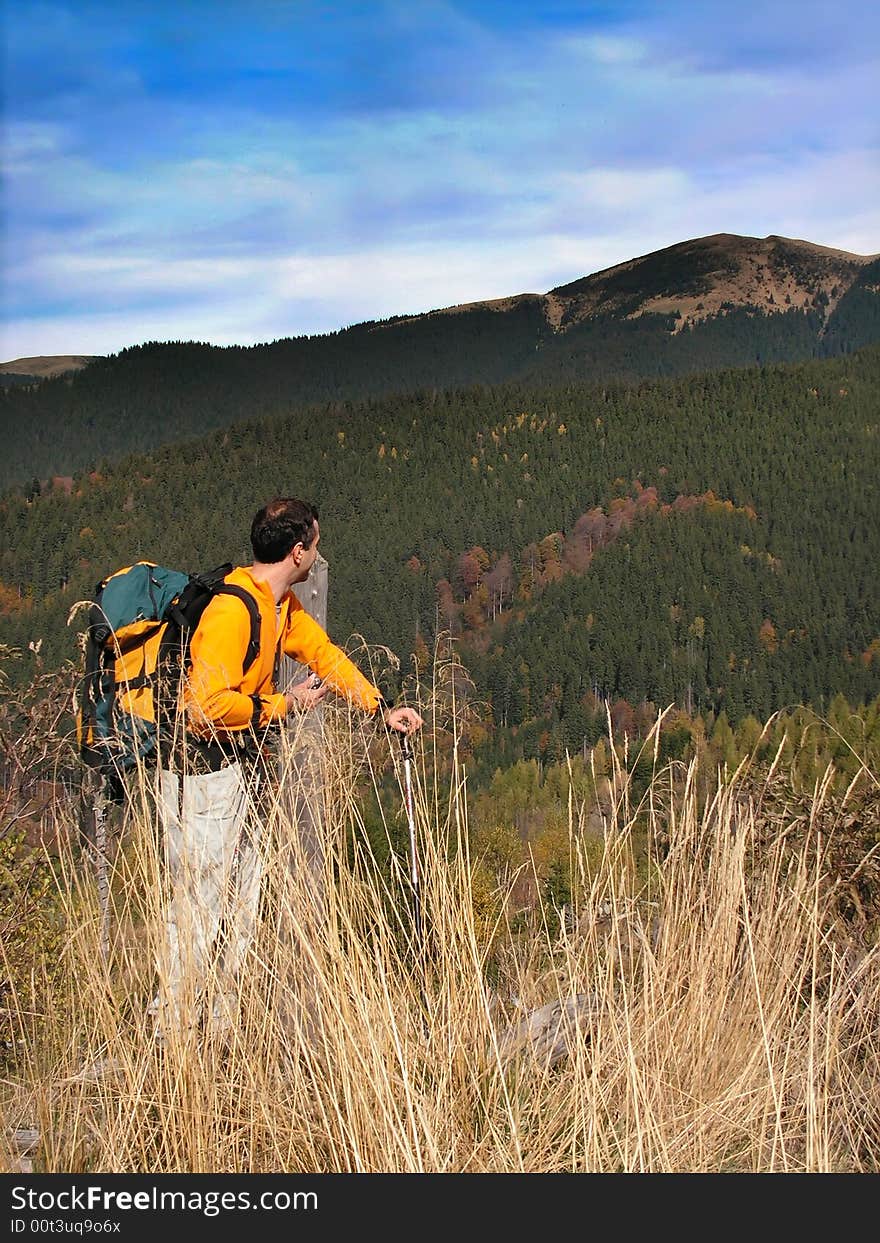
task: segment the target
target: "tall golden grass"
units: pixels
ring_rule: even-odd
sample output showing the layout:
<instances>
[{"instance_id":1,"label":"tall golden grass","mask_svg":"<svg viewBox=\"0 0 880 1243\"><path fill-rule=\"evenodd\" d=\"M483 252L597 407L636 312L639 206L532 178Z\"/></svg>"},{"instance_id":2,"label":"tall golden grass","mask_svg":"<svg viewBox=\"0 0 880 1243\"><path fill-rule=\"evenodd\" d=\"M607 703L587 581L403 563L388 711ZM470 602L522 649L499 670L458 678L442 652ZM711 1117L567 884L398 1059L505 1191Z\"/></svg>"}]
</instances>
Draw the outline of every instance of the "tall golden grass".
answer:
<instances>
[{"instance_id":1,"label":"tall golden grass","mask_svg":"<svg viewBox=\"0 0 880 1243\"><path fill-rule=\"evenodd\" d=\"M241 984L240 1018L224 1040L193 1032L156 1047L146 1014L161 956L163 889L161 843L146 773L112 864L108 955L101 953L102 919L92 868L68 832L57 868L68 930L60 983L46 979L37 1012L18 1010L19 1052L2 1094L4 1134L29 1127L40 1134L32 1168L51 1172L876 1172L880 1147L880 950L854 947L841 931L820 816L830 781L816 786L812 822L803 832L766 834L747 770L718 775L708 798L698 792L697 765L659 770L636 806L625 770L617 766L600 850L584 844L582 808L569 809L572 902L563 912L511 910L512 876L475 901L464 770L452 739L451 777L438 778L430 726L417 743L414 777L422 936L415 936L404 808L385 826L396 847L381 863L364 830L353 788L378 781L376 750L355 726L330 715L321 742L322 780L317 793L286 745L280 786L268 814L264 910ZM304 848L300 822L317 801L323 850ZM402 783L399 750L392 745L391 758ZM649 842L648 857L637 858L636 843Z\"/></svg>"}]
</instances>

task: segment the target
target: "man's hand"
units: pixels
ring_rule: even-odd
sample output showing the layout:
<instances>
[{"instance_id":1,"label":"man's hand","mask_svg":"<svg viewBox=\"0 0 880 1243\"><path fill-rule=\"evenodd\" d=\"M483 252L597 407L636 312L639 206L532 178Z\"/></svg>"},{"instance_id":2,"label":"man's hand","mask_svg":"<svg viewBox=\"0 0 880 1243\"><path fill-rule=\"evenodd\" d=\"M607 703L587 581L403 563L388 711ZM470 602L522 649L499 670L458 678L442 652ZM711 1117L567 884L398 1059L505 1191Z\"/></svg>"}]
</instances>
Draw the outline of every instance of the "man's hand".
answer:
<instances>
[{"instance_id":1,"label":"man's hand","mask_svg":"<svg viewBox=\"0 0 880 1243\"><path fill-rule=\"evenodd\" d=\"M315 685L315 678L312 677L298 684L290 691L285 694L288 712L295 711L306 711L315 708L327 695L329 688L328 684L323 682Z\"/></svg>"},{"instance_id":2,"label":"man's hand","mask_svg":"<svg viewBox=\"0 0 880 1243\"><path fill-rule=\"evenodd\" d=\"M403 707L397 707L387 711L384 716L384 720L388 728L402 733L411 734L420 729L423 723L421 716L413 708Z\"/></svg>"}]
</instances>

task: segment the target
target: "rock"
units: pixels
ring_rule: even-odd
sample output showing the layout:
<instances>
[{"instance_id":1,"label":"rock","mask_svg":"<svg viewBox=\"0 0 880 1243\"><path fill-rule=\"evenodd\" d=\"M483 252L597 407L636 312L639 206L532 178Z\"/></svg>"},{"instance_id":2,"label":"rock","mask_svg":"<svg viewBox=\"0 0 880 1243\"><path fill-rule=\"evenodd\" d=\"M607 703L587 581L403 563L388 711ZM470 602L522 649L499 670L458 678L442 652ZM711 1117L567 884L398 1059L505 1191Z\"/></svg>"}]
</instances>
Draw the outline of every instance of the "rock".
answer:
<instances>
[{"instance_id":1,"label":"rock","mask_svg":"<svg viewBox=\"0 0 880 1243\"><path fill-rule=\"evenodd\" d=\"M8 1133L10 1146L15 1156L12 1162L12 1167L17 1173L33 1173L33 1156L40 1142L40 1133L38 1129L24 1127L14 1129Z\"/></svg>"},{"instance_id":2,"label":"rock","mask_svg":"<svg viewBox=\"0 0 880 1243\"><path fill-rule=\"evenodd\" d=\"M590 1038L599 1010L599 1001L594 993L581 993L562 1000L556 1000L532 1011L519 1022L508 1027L499 1040L499 1052L502 1062L507 1063L517 1056L528 1051L539 1062L549 1067L556 1065L572 1052L577 1042L585 1042Z\"/></svg>"}]
</instances>

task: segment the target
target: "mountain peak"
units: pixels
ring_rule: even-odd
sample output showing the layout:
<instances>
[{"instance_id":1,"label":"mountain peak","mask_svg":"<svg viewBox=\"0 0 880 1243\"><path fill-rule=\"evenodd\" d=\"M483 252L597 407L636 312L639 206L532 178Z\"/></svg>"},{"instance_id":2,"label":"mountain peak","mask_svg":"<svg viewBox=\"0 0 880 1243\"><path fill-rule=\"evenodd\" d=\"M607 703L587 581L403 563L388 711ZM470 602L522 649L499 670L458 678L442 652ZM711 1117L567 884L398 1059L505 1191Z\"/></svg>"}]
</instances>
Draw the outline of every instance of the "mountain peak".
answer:
<instances>
[{"instance_id":1,"label":"mountain peak","mask_svg":"<svg viewBox=\"0 0 880 1243\"><path fill-rule=\"evenodd\" d=\"M685 241L629 260L549 291L545 296L547 319L562 330L588 319L607 316L632 320L644 314L677 315L677 330L725 312L732 307L744 307L770 314L787 310L821 308L826 318L866 265L879 256L864 256L774 234L761 238L722 233Z\"/></svg>"}]
</instances>

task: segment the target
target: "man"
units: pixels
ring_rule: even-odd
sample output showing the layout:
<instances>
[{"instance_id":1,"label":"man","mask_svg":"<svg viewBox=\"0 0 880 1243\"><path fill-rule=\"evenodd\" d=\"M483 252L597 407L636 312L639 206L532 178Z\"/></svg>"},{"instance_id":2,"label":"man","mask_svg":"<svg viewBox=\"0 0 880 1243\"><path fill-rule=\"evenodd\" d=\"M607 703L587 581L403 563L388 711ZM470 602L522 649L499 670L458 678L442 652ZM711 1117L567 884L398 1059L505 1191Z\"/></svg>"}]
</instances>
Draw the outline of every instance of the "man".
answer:
<instances>
[{"instance_id":1,"label":"man","mask_svg":"<svg viewBox=\"0 0 880 1243\"><path fill-rule=\"evenodd\" d=\"M172 895L167 925L166 961L160 964L160 990L149 1010L157 1017L157 1036L167 1037L170 1028L194 1031L204 1008L218 1033L230 1028L236 1014L239 972L256 925L261 886L260 818L253 815L253 797L264 773L259 762L267 731L293 713L314 709L332 689L371 716L380 716L389 729L409 734L421 728L423 718L410 707L389 708L377 689L304 610L290 588L306 580L316 559L320 533L316 508L296 498L271 500L254 518L251 533L253 565L234 569L225 581L243 589L257 602L260 618L260 651L245 672L242 665L251 636L250 611L236 595L218 594L209 602L191 639L191 667L183 698L188 735L184 766L159 770L159 797ZM275 688L275 670L282 652L310 667L321 683L312 678L283 694Z\"/></svg>"}]
</instances>

